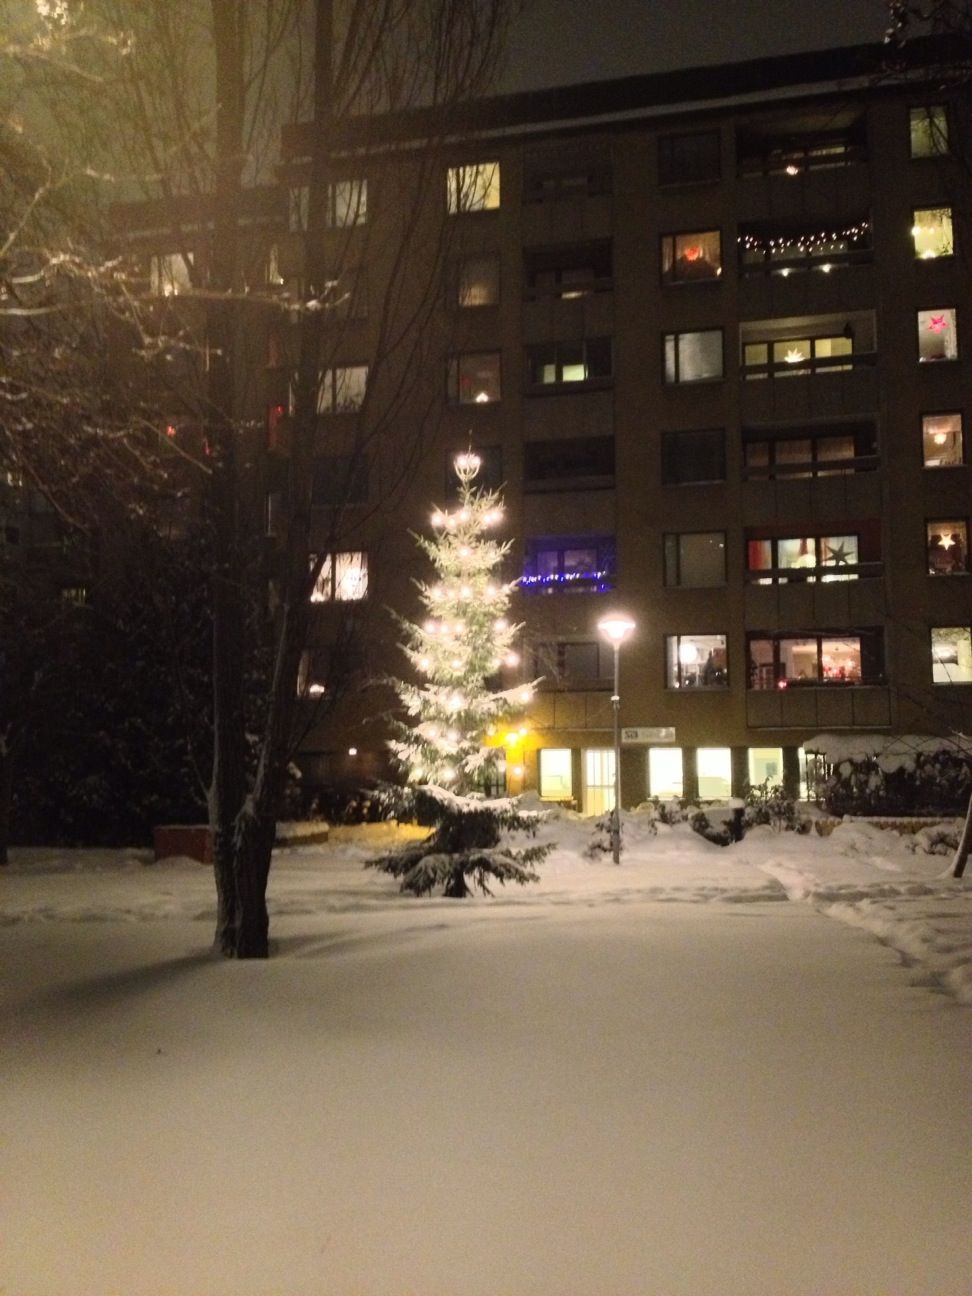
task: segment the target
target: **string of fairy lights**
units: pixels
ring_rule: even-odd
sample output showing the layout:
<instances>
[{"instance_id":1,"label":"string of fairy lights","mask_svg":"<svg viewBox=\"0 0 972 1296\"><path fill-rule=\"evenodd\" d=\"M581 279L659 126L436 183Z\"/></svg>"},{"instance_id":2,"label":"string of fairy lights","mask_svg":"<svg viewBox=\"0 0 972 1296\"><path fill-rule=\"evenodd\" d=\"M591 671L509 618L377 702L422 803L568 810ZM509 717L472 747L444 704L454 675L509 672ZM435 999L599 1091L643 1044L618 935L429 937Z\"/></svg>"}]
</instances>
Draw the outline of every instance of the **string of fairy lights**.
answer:
<instances>
[{"instance_id":1,"label":"string of fairy lights","mask_svg":"<svg viewBox=\"0 0 972 1296\"><path fill-rule=\"evenodd\" d=\"M840 250L841 245L848 248L859 246L871 237L871 223L867 219L846 226L770 236L752 233L739 234L737 243L745 253L775 256L791 251L804 255L813 255L820 252Z\"/></svg>"}]
</instances>

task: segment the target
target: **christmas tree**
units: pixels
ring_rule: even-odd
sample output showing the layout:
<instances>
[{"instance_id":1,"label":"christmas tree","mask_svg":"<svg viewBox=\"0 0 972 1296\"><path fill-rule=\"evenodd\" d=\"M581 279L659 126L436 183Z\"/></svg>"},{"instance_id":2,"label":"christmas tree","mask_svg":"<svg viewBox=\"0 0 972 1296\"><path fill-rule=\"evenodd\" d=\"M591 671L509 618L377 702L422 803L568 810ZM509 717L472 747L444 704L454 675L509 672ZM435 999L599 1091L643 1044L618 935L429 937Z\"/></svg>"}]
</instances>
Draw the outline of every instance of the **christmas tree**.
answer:
<instances>
[{"instance_id":1,"label":"christmas tree","mask_svg":"<svg viewBox=\"0 0 972 1296\"><path fill-rule=\"evenodd\" d=\"M427 616L421 624L401 620L405 636L402 647L420 682L391 681L411 722L401 722L390 747L407 780L407 787L395 796L397 812L409 812L434 829L426 840L370 862L402 879L402 889L423 895L441 884L447 896L467 896L471 883L488 893L488 880L525 882L537 879L532 866L549 849L538 845L517 850L500 843L503 830L536 831L539 815L522 811L509 798L486 800L484 790L496 780L501 750L487 739L533 696L533 684L498 690L490 685L502 668L518 664L513 644L520 627L510 624L507 613L514 583L504 582L498 572L511 544L492 538L503 517L502 496L474 485L482 462L472 451L456 457L459 497L457 508L432 512L433 537L417 537L417 543L432 562L436 579L417 583Z\"/></svg>"}]
</instances>

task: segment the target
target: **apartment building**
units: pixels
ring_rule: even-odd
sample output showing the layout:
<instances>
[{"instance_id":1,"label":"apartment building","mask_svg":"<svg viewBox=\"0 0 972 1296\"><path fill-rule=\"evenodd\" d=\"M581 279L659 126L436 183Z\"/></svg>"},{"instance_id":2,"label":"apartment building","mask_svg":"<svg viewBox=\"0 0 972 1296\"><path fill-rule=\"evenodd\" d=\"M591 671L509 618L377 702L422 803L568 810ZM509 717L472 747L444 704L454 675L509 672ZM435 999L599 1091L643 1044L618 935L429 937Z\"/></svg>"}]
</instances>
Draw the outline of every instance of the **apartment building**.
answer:
<instances>
[{"instance_id":1,"label":"apartment building","mask_svg":"<svg viewBox=\"0 0 972 1296\"><path fill-rule=\"evenodd\" d=\"M399 433L377 456L353 455L360 420L399 390L393 361L372 389L368 361L379 324L363 305L380 285L381 257L368 258L366 234L400 198L422 117L387 124L385 139L345 153L331 190L333 237L362 246L347 312L359 315L321 371L321 529L341 494L346 528L320 579L320 647L308 650L308 708L327 688L328 647L351 610L373 674L404 669L389 608L416 615L421 560L408 533L428 529L429 506L449 498L451 455L472 445L483 459L483 480L504 488L525 678L544 677L521 732L505 736L508 790L531 789L594 814L613 805L612 650L596 629L603 614L622 608L637 626L620 650L621 786L625 806L652 795L721 797L766 779L800 785L804 743L818 732L945 734L972 722L972 577L968 560L972 492L965 411L972 408L968 103L928 70L881 74L882 50L863 47L499 98L468 107L422 185L422 202L441 216L449 244L414 260L414 292L434 281L438 290L416 395L398 411ZM308 715L304 762L310 779L355 779L384 768L380 694L358 691L320 726ZM286 133L284 163L298 229L312 124ZM280 374L269 379L268 434L273 447L287 421ZM373 509L398 455L415 455L404 483ZM285 279L295 254L284 236L277 252Z\"/></svg>"}]
</instances>

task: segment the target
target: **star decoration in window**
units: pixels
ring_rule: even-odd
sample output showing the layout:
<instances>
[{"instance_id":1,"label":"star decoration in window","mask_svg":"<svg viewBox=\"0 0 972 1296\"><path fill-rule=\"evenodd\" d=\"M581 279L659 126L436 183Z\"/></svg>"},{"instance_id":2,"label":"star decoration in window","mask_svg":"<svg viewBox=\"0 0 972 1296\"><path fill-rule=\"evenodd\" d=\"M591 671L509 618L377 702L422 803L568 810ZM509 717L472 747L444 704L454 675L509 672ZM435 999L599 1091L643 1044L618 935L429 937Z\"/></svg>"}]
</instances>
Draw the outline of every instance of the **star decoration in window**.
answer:
<instances>
[{"instance_id":1,"label":"star decoration in window","mask_svg":"<svg viewBox=\"0 0 972 1296\"><path fill-rule=\"evenodd\" d=\"M947 327L947 323L945 314L936 316L932 315L928 326L929 330L936 333L944 332Z\"/></svg>"}]
</instances>

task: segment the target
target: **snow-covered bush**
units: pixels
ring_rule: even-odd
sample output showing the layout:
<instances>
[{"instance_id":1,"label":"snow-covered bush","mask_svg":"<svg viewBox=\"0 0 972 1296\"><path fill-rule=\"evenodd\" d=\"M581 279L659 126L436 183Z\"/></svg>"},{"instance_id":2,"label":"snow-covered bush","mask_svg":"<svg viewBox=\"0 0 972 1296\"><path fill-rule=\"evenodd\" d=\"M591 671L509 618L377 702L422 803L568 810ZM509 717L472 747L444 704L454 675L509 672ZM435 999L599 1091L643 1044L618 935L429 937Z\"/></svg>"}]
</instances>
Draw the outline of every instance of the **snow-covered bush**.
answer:
<instances>
[{"instance_id":1,"label":"snow-covered bush","mask_svg":"<svg viewBox=\"0 0 972 1296\"><path fill-rule=\"evenodd\" d=\"M810 820L798 816L794 799L788 795L782 783L770 784L769 780L749 787L745 799L745 808L742 818L743 833L753 827L767 825L777 832L790 831L805 833L810 830Z\"/></svg>"},{"instance_id":2,"label":"snow-covered bush","mask_svg":"<svg viewBox=\"0 0 972 1296\"><path fill-rule=\"evenodd\" d=\"M880 735L857 735L853 737L820 735L804 743L804 749L816 762L815 794L832 815L914 815L964 812L972 792L972 744L968 740L909 735L890 738Z\"/></svg>"},{"instance_id":3,"label":"snow-covered bush","mask_svg":"<svg viewBox=\"0 0 972 1296\"><path fill-rule=\"evenodd\" d=\"M912 835L909 842L911 849L918 853L953 856L958 846L961 826L958 822L933 824L921 829Z\"/></svg>"}]
</instances>

